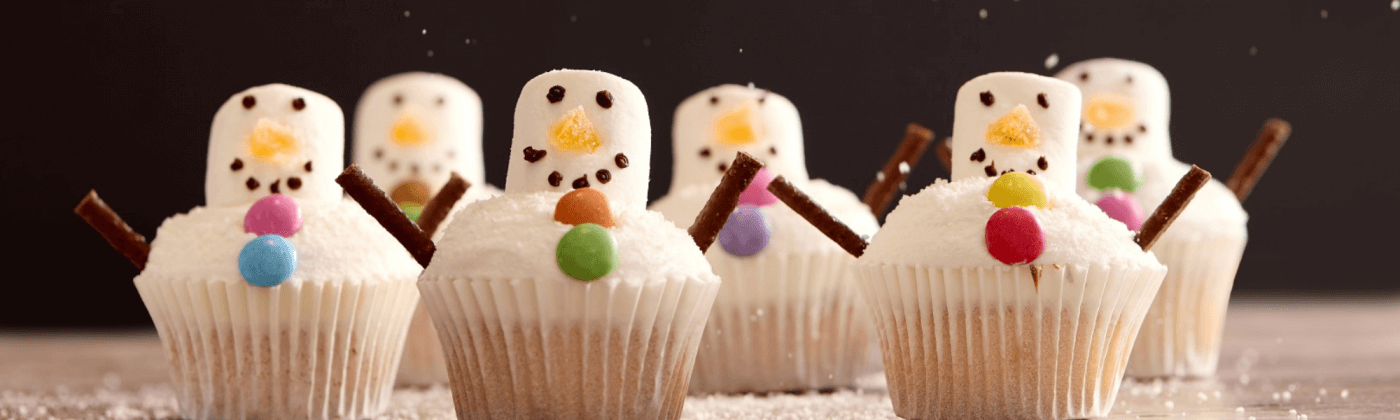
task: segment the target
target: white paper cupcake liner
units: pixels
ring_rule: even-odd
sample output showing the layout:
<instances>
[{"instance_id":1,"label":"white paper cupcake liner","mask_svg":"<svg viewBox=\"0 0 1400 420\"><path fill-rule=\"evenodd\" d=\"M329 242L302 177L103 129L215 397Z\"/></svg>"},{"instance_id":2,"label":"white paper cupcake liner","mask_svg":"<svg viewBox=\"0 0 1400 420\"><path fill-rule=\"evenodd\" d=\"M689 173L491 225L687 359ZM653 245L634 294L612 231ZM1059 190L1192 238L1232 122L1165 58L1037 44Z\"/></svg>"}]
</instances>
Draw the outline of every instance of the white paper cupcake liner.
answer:
<instances>
[{"instance_id":1,"label":"white paper cupcake liner","mask_svg":"<svg viewBox=\"0 0 1400 420\"><path fill-rule=\"evenodd\" d=\"M1164 267L1136 267L1072 264L1044 266L1037 286L1028 267L936 268L917 266L858 264L859 285L872 309L880 340L891 400L896 414L907 419L1063 419L1101 417L1109 414L1136 334L1166 271Z\"/></svg>"},{"instance_id":2,"label":"white paper cupcake liner","mask_svg":"<svg viewBox=\"0 0 1400 420\"><path fill-rule=\"evenodd\" d=\"M392 281L348 282L292 282L271 288L258 288L241 282L141 277L135 282L157 328L170 363L172 382L178 397L181 419L357 419L378 415L388 403L407 328L418 294L412 278Z\"/></svg>"},{"instance_id":3,"label":"white paper cupcake liner","mask_svg":"<svg viewBox=\"0 0 1400 420\"><path fill-rule=\"evenodd\" d=\"M713 280L692 278L580 282L554 280L437 278L424 277L419 285L446 352L448 370L457 416L461 420L561 418L576 419L674 419L679 417L699 341L719 283Z\"/></svg>"},{"instance_id":4,"label":"white paper cupcake liner","mask_svg":"<svg viewBox=\"0 0 1400 420\"><path fill-rule=\"evenodd\" d=\"M851 269L856 259L846 254L833 252L814 254L786 254L772 253L749 258L711 258L712 267L722 281L697 357L690 393L714 393L800 391L853 386L857 377L876 371L867 358L874 337L868 313L856 290L854 274Z\"/></svg>"},{"instance_id":5,"label":"white paper cupcake liner","mask_svg":"<svg viewBox=\"0 0 1400 420\"><path fill-rule=\"evenodd\" d=\"M1166 237L1158 241L1153 250L1161 262L1169 267L1167 275L1147 315L1130 359L1127 375L1137 377L1211 377L1217 368L1225 316L1235 276L1245 248L1246 238L1241 236L1233 238L1214 238L1206 240L1188 240Z\"/></svg>"},{"instance_id":6,"label":"white paper cupcake liner","mask_svg":"<svg viewBox=\"0 0 1400 420\"><path fill-rule=\"evenodd\" d=\"M425 304L420 303L414 313L408 331L401 362L398 371L397 386L426 386L436 384L446 384L448 380L446 362L437 331L433 326Z\"/></svg>"}]
</instances>

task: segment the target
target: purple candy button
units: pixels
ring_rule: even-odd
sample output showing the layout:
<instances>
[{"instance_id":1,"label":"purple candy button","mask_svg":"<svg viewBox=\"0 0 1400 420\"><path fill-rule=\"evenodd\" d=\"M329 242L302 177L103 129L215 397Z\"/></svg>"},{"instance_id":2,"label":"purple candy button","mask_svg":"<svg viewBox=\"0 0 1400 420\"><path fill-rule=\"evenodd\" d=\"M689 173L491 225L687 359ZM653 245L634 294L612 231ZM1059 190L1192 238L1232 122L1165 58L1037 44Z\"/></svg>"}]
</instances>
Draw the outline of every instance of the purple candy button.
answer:
<instances>
[{"instance_id":1,"label":"purple candy button","mask_svg":"<svg viewBox=\"0 0 1400 420\"><path fill-rule=\"evenodd\" d=\"M766 218L757 207L749 205L740 205L731 215L718 235L718 240L725 251L733 255L742 257L751 256L763 250L771 240L771 228Z\"/></svg>"},{"instance_id":2,"label":"purple candy button","mask_svg":"<svg viewBox=\"0 0 1400 420\"><path fill-rule=\"evenodd\" d=\"M299 231L302 226L302 220L298 204L291 198L282 194L272 194L259 200L250 207L245 216L245 231L259 235L275 234L285 237L290 237Z\"/></svg>"},{"instance_id":3,"label":"purple candy button","mask_svg":"<svg viewBox=\"0 0 1400 420\"><path fill-rule=\"evenodd\" d=\"M1119 192L1116 191L1108 193L1095 204L1109 216L1114 219L1124 223L1129 229L1135 231L1139 229L1144 221L1144 215L1143 210L1139 202L1131 196Z\"/></svg>"},{"instance_id":4,"label":"purple candy button","mask_svg":"<svg viewBox=\"0 0 1400 420\"><path fill-rule=\"evenodd\" d=\"M768 186L776 176L765 168L760 168L748 188L743 191L739 197L739 204L759 207L773 204L779 201L777 197L767 190Z\"/></svg>"}]
</instances>

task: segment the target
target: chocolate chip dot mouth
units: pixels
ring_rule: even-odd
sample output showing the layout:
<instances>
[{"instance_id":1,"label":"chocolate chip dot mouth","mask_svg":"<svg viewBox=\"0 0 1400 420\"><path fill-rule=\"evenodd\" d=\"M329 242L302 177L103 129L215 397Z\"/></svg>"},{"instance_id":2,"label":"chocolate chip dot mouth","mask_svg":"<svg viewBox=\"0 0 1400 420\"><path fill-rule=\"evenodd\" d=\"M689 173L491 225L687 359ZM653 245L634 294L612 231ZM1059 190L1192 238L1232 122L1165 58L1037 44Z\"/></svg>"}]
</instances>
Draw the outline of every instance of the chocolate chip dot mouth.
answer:
<instances>
[{"instance_id":1,"label":"chocolate chip dot mouth","mask_svg":"<svg viewBox=\"0 0 1400 420\"><path fill-rule=\"evenodd\" d=\"M985 174L989 177L994 177L998 175L995 165L994 161L988 165L984 167Z\"/></svg>"},{"instance_id":2,"label":"chocolate chip dot mouth","mask_svg":"<svg viewBox=\"0 0 1400 420\"><path fill-rule=\"evenodd\" d=\"M1145 125L1140 124L1138 127L1138 131L1141 133L1146 133L1147 129L1146 129Z\"/></svg>"},{"instance_id":3,"label":"chocolate chip dot mouth","mask_svg":"<svg viewBox=\"0 0 1400 420\"><path fill-rule=\"evenodd\" d=\"M557 103L563 99L566 91L564 87L557 85L550 88L547 94L547 98L550 103Z\"/></svg>"},{"instance_id":4,"label":"chocolate chip dot mouth","mask_svg":"<svg viewBox=\"0 0 1400 420\"><path fill-rule=\"evenodd\" d=\"M251 95L248 95L242 98L242 106L246 109L252 109L256 105L256 101L255 97Z\"/></svg>"},{"instance_id":5,"label":"chocolate chip dot mouth","mask_svg":"<svg viewBox=\"0 0 1400 420\"><path fill-rule=\"evenodd\" d=\"M547 180L551 186L555 187L559 187L562 181L562 176L559 172L555 171L549 175Z\"/></svg>"},{"instance_id":6,"label":"chocolate chip dot mouth","mask_svg":"<svg viewBox=\"0 0 1400 420\"><path fill-rule=\"evenodd\" d=\"M297 98L292 101L292 105L294 109L298 111L302 110L307 106L303 98Z\"/></svg>"},{"instance_id":7,"label":"chocolate chip dot mouth","mask_svg":"<svg viewBox=\"0 0 1400 420\"><path fill-rule=\"evenodd\" d=\"M234 171L238 171L242 169L244 165L240 158L235 158L230 166L231 170Z\"/></svg>"},{"instance_id":8,"label":"chocolate chip dot mouth","mask_svg":"<svg viewBox=\"0 0 1400 420\"><path fill-rule=\"evenodd\" d=\"M1089 133L1085 133L1085 141L1091 143L1092 143L1094 139L1094 134L1091 132L1087 132Z\"/></svg>"},{"instance_id":9,"label":"chocolate chip dot mouth","mask_svg":"<svg viewBox=\"0 0 1400 420\"><path fill-rule=\"evenodd\" d=\"M297 190L301 187L302 183L301 179L298 177L290 177L287 181L287 186L293 190Z\"/></svg>"},{"instance_id":10,"label":"chocolate chip dot mouth","mask_svg":"<svg viewBox=\"0 0 1400 420\"><path fill-rule=\"evenodd\" d=\"M980 99L982 103L986 106L992 106L995 102L995 97L990 91L980 92Z\"/></svg>"},{"instance_id":11,"label":"chocolate chip dot mouth","mask_svg":"<svg viewBox=\"0 0 1400 420\"><path fill-rule=\"evenodd\" d=\"M275 193L280 193L280 189L279 187L281 180L279 179L280 180L275 180L273 184L270 185L270 187L269 191L272 193L277 194Z\"/></svg>"},{"instance_id":12,"label":"chocolate chip dot mouth","mask_svg":"<svg viewBox=\"0 0 1400 420\"><path fill-rule=\"evenodd\" d=\"M250 177L246 180L245 185L250 191L255 190L261 185L254 177Z\"/></svg>"},{"instance_id":13,"label":"chocolate chip dot mouth","mask_svg":"<svg viewBox=\"0 0 1400 420\"><path fill-rule=\"evenodd\" d=\"M770 154L776 156L777 152L776 147L774 146L770 146L769 150Z\"/></svg>"},{"instance_id":14,"label":"chocolate chip dot mouth","mask_svg":"<svg viewBox=\"0 0 1400 420\"><path fill-rule=\"evenodd\" d=\"M584 175L577 179L572 182L572 187L575 189L586 188L590 185L587 179L587 175Z\"/></svg>"},{"instance_id":15,"label":"chocolate chip dot mouth","mask_svg":"<svg viewBox=\"0 0 1400 420\"><path fill-rule=\"evenodd\" d=\"M382 159L384 155L384 152L382 148L377 148L374 152L374 158L377 159Z\"/></svg>"},{"instance_id":16,"label":"chocolate chip dot mouth","mask_svg":"<svg viewBox=\"0 0 1400 420\"><path fill-rule=\"evenodd\" d=\"M1133 135L1125 134L1123 137L1123 141L1127 144L1132 144L1134 140L1135 139L1131 136Z\"/></svg>"}]
</instances>

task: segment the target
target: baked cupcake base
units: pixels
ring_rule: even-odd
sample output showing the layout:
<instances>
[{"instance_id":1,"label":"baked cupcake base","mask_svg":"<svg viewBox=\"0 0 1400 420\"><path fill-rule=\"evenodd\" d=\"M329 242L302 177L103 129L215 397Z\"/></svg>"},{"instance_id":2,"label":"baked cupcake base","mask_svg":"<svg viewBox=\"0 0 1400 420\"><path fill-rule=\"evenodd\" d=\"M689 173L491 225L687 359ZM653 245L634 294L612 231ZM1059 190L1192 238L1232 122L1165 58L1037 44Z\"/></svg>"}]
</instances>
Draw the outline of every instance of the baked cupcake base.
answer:
<instances>
[{"instance_id":1,"label":"baked cupcake base","mask_svg":"<svg viewBox=\"0 0 1400 420\"><path fill-rule=\"evenodd\" d=\"M588 283L553 279L446 279L426 277L419 284L443 344L458 419L568 418L573 419L675 419L680 415L700 337L719 283L712 280L692 279L642 280L600 280Z\"/></svg>"},{"instance_id":2,"label":"baked cupcake base","mask_svg":"<svg viewBox=\"0 0 1400 420\"><path fill-rule=\"evenodd\" d=\"M241 281L169 279L141 276L134 282L157 328L170 364L171 378L178 397L181 419L358 419L377 415L387 406L410 317L419 295L413 280L353 282L325 282L293 281L271 288L252 287Z\"/></svg>"},{"instance_id":3,"label":"baked cupcake base","mask_svg":"<svg viewBox=\"0 0 1400 420\"><path fill-rule=\"evenodd\" d=\"M1128 361L1128 356L1148 307L1165 274L1165 267L1070 264L1038 264L1043 270L1037 283L1027 266L943 268L859 263L857 269L862 292L874 311L894 413L906 419L1062 419L1101 417L1109 413Z\"/></svg>"},{"instance_id":4,"label":"baked cupcake base","mask_svg":"<svg viewBox=\"0 0 1400 420\"><path fill-rule=\"evenodd\" d=\"M1217 369L1224 320L1234 280L1246 243L1246 237L1221 237L1202 240L1188 240L1167 236L1158 241L1153 249L1159 260L1170 269L1147 315L1130 359L1126 374L1135 377L1210 377Z\"/></svg>"},{"instance_id":5,"label":"baked cupcake base","mask_svg":"<svg viewBox=\"0 0 1400 420\"><path fill-rule=\"evenodd\" d=\"M696 394L819 390L853 386L857 377L876 371L866 360L873 336L868 313L856 290L854 274L849 270L855 259L838 251L818 254L771 254L745 258L711 258L712 267L723 281L697 356L691 392Z\"/></svg>"}]
</instances>

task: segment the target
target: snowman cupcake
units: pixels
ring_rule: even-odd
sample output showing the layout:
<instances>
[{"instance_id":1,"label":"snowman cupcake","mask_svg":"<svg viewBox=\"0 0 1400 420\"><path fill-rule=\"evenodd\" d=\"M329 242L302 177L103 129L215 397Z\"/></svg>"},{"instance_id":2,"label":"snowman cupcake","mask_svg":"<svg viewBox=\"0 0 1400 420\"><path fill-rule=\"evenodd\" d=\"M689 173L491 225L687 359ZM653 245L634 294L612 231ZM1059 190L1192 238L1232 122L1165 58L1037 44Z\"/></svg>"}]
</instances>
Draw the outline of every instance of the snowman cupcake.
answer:
<instances>
[{"instance_id":1,"label":"snowman cupcake","mask_svg":"<svg viewBox=\"0 0 1400 420\"><path fill-rule=\"evenodd\" d=\"M1217 365L1224 319L1235 275L1247 240L1247 216L1234 192L1222 182L1209 182L1153 250L1170 270L1149 313L1129 363L1128 375L1146 377L1177 376L1200 377L1214 375ZM1075 63L1056 76L1078 86L1085 98L1079 150L1079 194L1134 231L1142 224L1144 212L1152 212L1171 191L1173 185L1190 167L1172 157L1169 130L1170 99L1167 82L1160 72L1146 64L1120 59L1104 58Z\"/></svg>"},{"instance_id":2,"label":"snowman cupcake","mask_svg":"<svg viewBox=\"0 0 1400 420\"><path fill-rule=\"evenodd\" d=\"M895 413L904 418L1068 419L1105 416L1111 410L1136 333L1167 269L1145 250L1209 174L1197 170L1184 180L1162 213L1154 214L1146 235L1135 234L1074 194L1075 130L1079 118L1080 94L1072 84L1026 73L990 73L967 82L958 92L952 144L952 181L939 181L914 195L903 198L868 246L781 178L769 188L858 258L856 269L861 290L873 310Z\"/></svg>"},{"instance_id":3,"label":"snowman cupcake","mask_svg":"<svg viewBox=\"0 0 1400 420\"><path fill-rule=\"evenodd\" d=\"M376 81L363 94L356 111L354 150L355 161L377 184L388 186L391 197L410 218L416 221L423 207L448 182L451 172L459 173L471 186L456 204L444 223L451 220L450 214L471 202L498 195L499 190L485 183L481 149L482 105L477 93L455 78L440 74L414 72L395 75ZM430 322L425 305L419 305L410 328L397 382L407 385L422 385L447 382L445 361L437 335ZM433 238L441 238L442 230L438 228Z\"/></svg>"},{"instance_id":4,"label":"snowman cupcake","mask_svg":"<svg viewBox=\"0 0 1400 420\"><path fill-rule=\"evenodd\" d=\"M160 226L143 271L134 281L158 331L167 354L182 419L355 419L375 416L387 406L408 324L419 294L414 286L420 268L402 247L354 202L346 201L333 180L342 164L343 118L339 107L329 97L287 85L264 85L234 95L217 112L212 126L206 178L206 205L168 219ZM81 215L102 204L91 195L79 209Z\"/></svg>"},{"instance_id":5,"label":"snowman cupcake","mask_svg":"<svg viewBox=\"0 0 1400 420\"><path fill-rule=\"evenodd\" d=\"M450 224L419 284L448 356L448 370L459 419L552 418L650 419L679 417L700 336L720 281L690 236L645 206L650 162L650 126L644 97L636 85L608 73L560 69L543 74L525 84L515 110L515 130L505 194L466 206Z\"/></svg>"},{"instance_id":6,"label":"snowman cupcake","mask_svg":"<svg viewBox=\"0 0 1400 420\"><path fill-rule=\"evenodd\" d=\"M676 111L674 132L675 168L671 192L651 206L682 228L689 228L738 152L743 151L761 159L765 166L740 198L740 205L719 235L719 244L705 255L723 282L700 349L691 388L694 393L792 391L852 386L857 376L873 371L867 359L872 327L856 295L851 265L854 260L765 189L772 178L779 174L796 184L862 235L874 234L879 225L869 209L850 191L822 180L810 180L805 166L801 125L796 107L783 96L750 86L722 85L702 91L683 101Z\"/></svg>"}]
</instances>

